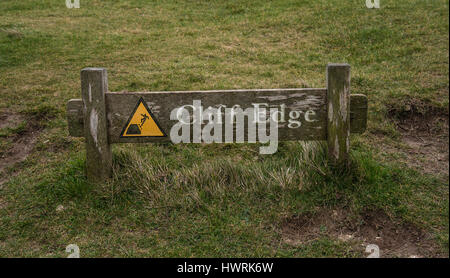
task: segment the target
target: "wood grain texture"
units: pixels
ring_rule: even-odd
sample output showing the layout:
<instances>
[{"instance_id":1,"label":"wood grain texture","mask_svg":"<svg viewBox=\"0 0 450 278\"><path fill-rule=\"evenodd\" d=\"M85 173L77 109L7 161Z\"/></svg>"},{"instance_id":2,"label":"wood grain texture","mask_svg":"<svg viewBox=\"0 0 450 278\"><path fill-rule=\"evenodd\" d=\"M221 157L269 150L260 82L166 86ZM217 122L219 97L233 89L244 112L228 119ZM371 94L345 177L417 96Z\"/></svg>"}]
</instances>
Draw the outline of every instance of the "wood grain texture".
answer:
<instances>
[{"instance_id":1,"label":"wood grain texture","mask_svg":"<svg viewBox=\"0 0 450 278\"><path fill-rule=\"evenodd\" d=\"M125 138L121 138L120 135L127 120L140 98L143 98L158 122L166 134L169 134L171 127L178 122L170 119L170 114L172 110L185 105L192 105L194 100L200 100L204 110L208 107L218 107L222 105L230 108L237 104L244 109L250 107L255 103L267 103L269 107L278 107L282 104L286 105L285 113L288 114L293 110L305 112L312 109L316 114L314 117L315 123L307 122L303 120L301 127L294 129L288 128L287 123L279 123L279 140L314 140L326 138L325 121L326 117L325 104L326 89L270 89L268 90L241 90L217 91L160 92L114 93L108 93L106 96L106 104L108 112L108 119L109 127L108 131L110 143L138 142L153 142L170 141L169 137Z\"/></svg>"},{"instance_id":2,"label":"wood grain texture","mask_svg":"<svg viewBox=\"0 0 450 278\"><path fill-rule=\"evenodd\" d=\"M350 129L350 66L347 64L328 64L327 67L327 136L328 148L328 157L332 163L343 166L348 164L349 153Z\"/></svg>"},{"instance_id":3,"label":"wood grain texture","mask_svg":"<svg viewBox=\"0 0 450 278\"><path fill-rule=\"evenodd\" d=\"M107 180L111 176L112 170L112 156L111 149L108 138L106 110L105 99L105 95L107 91L107 74L105 69L99 68L86 68L81 71L81 87L83 104L84 134L86 145L86 167L88 180L95 182Z\"/></svg>"},{"instance_id":4,"label":"wood grain texture","mask_svg":"<svg viewBox=\"0 0 450 278\"><path fill-rule=\"evenodd\" d=\"M355 94L351 94L350 97L350 127L351 133L362 133L366 130L367 116L367 98L365 95ZM70 136L75 137L84 137L83 111L82 110L83 104L81 99L71 99L67 104L67 115L69 132ZM114 111L108 110L110 112L107 113L109 120L113 117L109 114L114 114ZM301 140L296 138L290 139L285 139L284 137L280 137L280 140ZM313 138L310 140L326 140L326 137L320 138ZM110 94L118 94L116 93L106 93L106 97L108 100ZM117 128L109 128L109 130L114 130ZM128 95L133 93L127 93Z\"/></svg>"}]
</instances>

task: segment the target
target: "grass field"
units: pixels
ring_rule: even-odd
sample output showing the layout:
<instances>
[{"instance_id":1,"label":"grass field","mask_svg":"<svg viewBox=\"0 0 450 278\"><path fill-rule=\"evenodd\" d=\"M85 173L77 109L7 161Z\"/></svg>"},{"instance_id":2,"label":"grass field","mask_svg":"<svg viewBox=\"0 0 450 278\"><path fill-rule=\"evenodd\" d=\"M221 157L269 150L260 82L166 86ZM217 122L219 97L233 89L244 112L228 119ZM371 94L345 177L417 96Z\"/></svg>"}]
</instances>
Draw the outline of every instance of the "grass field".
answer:
<instances>
[{"instance_id":1,"label":"grass field","mask_svg":"<svg viewBox=\"0 0 450 278\"><path fill-rule=\"evenodd\" d=\"M365 246L371 243L379 245L382 257L449 257L448 107L449 103L449 29L448 0L381 0L381 9L367 9L364 0L276 0L272 1L140 0L82 0L80 9L67 9L64 0L1 0L0 5L0 257L66 257L65 246L77 243L82 257L366 257ZM259 155L256 144L196 145L148 144L113 145L114 177L109 183L89 185L84 174L84 140L68 136L65 105L70 98L80 98L80 69L90 66L108 68L109 91L189 90L251 88L325 87L325 67L328 62L346 62L352 66L351 92L366 94L369 100L368 130L351 138L351 167L345 171L336 170L327 163L325 145L320 142L283 142L275 155Z\"/></svg>"}]
</instances>

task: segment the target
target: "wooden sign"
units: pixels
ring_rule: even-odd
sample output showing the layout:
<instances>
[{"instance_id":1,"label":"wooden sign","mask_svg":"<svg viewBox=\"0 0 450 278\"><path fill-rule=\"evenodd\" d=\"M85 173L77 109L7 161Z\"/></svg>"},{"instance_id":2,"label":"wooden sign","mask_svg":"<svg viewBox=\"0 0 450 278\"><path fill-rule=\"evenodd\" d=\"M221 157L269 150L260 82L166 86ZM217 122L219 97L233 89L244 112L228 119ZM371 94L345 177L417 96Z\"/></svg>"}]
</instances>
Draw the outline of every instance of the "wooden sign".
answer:
<instances>
[{"instance_id":1,"label":"wooden sign","mask_svg":"<svg viewBox=\"0 0 450 278\"><path fill-rule=\"evenodd\" d=\"M350 66L346 64L328 64L327 69L327 88L262 89L244 90L180 91L168 92L108 92L106 70L101 68L85 68L81 72L82 99L71 99L67 105L67 111L69 134L75 137L85 137L87 156L87 174L90 180L96 181L108 178L111 173L111 143L145 143L170 141L176 143L197 143L268 142L267 133L276 131L276 140L328 140L330 160L339 164L346 164L348 160L349 142L350 133L363 133L366 127L367 117L367 99L365 95L350 94Z\"/></svg>"}]
</instances>

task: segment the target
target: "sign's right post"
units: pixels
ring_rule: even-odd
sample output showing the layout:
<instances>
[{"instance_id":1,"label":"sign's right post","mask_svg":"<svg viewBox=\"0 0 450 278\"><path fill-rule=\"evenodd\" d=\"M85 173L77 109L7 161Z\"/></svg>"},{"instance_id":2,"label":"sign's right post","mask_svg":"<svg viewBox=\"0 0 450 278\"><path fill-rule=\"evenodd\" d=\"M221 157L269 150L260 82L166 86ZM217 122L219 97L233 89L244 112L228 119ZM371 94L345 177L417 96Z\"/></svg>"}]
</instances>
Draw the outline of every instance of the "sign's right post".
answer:
<instances>
[{"instance_id":1,"label":"sign's right post","mask_svg":"<svg viewBox=\"0 0 450 278\"><path fill-rule=\"evenodd\" d=\"M328 156L332 164L339 166L348 166L349 158L350 122L350 65L346 64L328 64L326 77L327 81L327 130Z\"/></svg>"}]
</instances>

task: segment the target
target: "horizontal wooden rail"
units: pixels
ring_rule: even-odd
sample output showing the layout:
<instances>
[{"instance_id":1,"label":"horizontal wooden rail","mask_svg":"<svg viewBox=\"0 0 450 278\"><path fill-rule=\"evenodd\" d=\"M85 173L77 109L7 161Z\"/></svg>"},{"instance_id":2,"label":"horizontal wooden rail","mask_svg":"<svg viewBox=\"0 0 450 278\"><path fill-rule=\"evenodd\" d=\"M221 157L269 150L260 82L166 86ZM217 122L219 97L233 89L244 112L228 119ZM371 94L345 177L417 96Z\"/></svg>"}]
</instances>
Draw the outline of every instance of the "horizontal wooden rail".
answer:
<instances>
[{"instance_id":1,"label":"horizontal wooden rail","mask_svg":"<svg viewBox=\"0 0 450 278\"><path fill-rule=\"evenodd\" d=\"M193 99L202 99L202 105L207 106L225 93L230 95L227 101L221 100L221 104L229 104L233 105L232 101L242 104L242 94L246 94L249 100L247 104L251 105L251 98L273 104L287 103L289 110L301 100L308 99L315 101L314 108L318 110L322 109L323 113L318 112L316 116L318 121L306 128L290 129L285 125L279 124L279 140L326 140L326 120L325 101L326 89L262 89L260 90L232 90L210 91L190 91L156 92L122 93L109 92L105 94L108 125L108 135L111 143L142 142L140 138L120 138L120 133L130 113L138 100L142 97L147 101L152 112L158 120L161 126L166 129L172 126L168 117L168 111L178 105L192 104ZM360 94L351 94L350 99L350 133L362 133L366 130L367 116L367 96ZM70 99L67 104L67 114L70 137L84 137L83 110L83 101L79 99ZM147 138L145 142L155 142L170 141L169 137L157 138L159 137ZM160 107L167 103L165 109ZM306 94L301 97L297 94ZM163 115L165 111L167 116Z\"/></svg>"}]
</instances>

